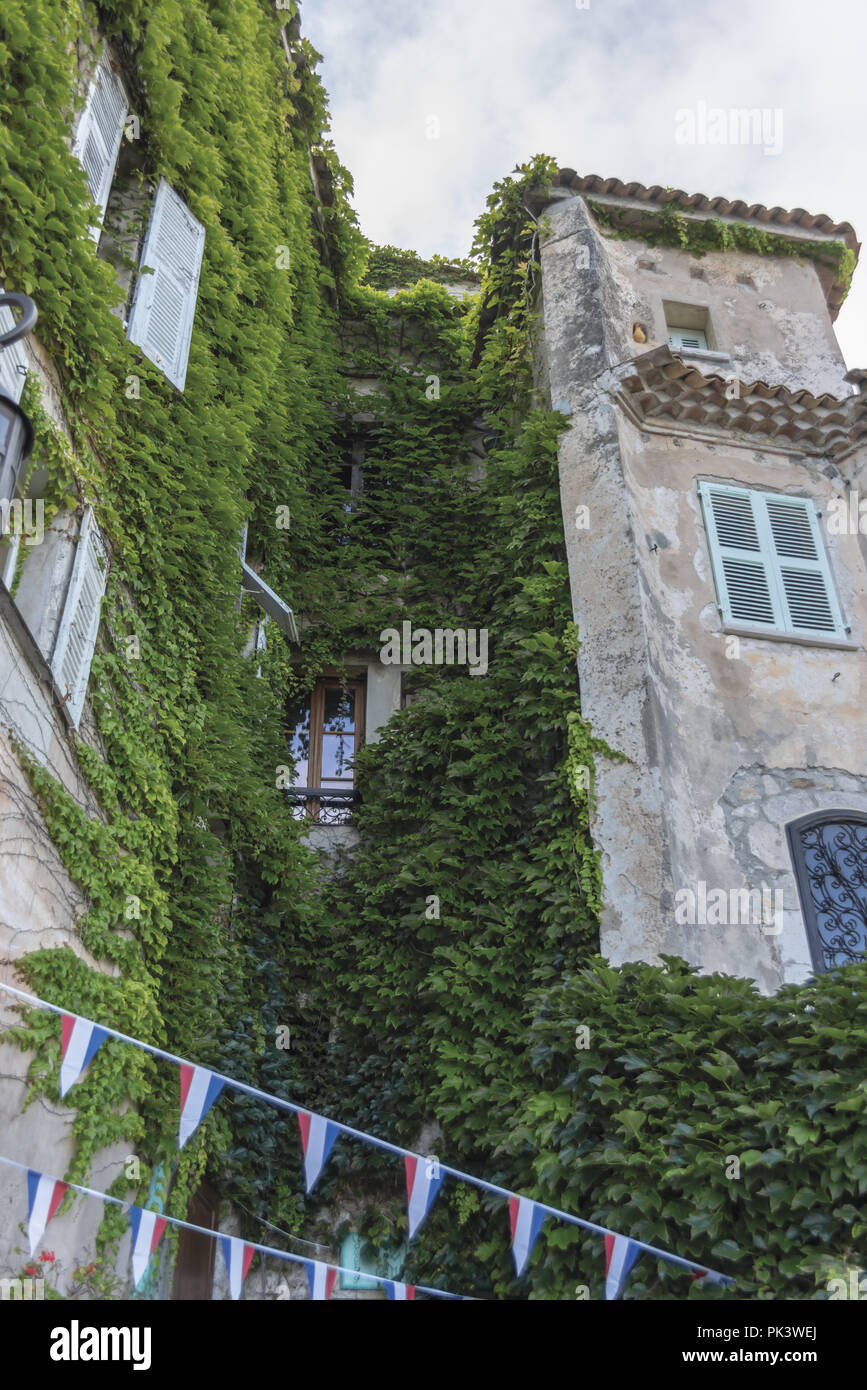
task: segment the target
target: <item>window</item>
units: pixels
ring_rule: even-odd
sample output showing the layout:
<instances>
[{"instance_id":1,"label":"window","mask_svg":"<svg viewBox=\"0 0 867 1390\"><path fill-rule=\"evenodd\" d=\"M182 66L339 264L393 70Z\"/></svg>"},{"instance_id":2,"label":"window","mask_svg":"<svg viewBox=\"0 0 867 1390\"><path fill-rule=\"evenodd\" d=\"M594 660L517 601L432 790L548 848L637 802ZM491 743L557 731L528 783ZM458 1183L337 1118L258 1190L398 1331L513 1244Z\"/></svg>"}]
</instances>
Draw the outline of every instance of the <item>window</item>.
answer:
<instances>
[{"instance_id":1,"label":"window","mask_svg":"<svg viewBox=\"0 0 867 1390\"><path fill-rule=\"evenodd\" d=\"M787 830L814 969L821 972L863 959L867 951L867 815L849 811L829 811L805 817L788 825Z\"/></svg>"},{"instance_id":2,"label":"window","mask_svg":"<svg viewBox=\"0 0 867 1390\"><path fill-rule=\"evenodd\" d=\"M703 481L699 485L719 605L725 626L735 630L820 639L832 643L845 641L847 636L823 544L814 503L810 500Z\"/></svg>"},{"instance_id":3,"label":"window","mask_svg":"<svg viewBox=\"0 0 867 1390\"><path fill-rule=\"evenodd\" d=\"M365 712L365 682L361 677L343 678L336 676L319 679L310 696L304 697L289 709L289 728L290 750L296 766L295 781L290 793L296 808L296 818L308 817L323 823L336 824L349 822L356 797L353 759L363 740Z\"/></svg>"},{"instance_id":4,"label":"window","mask_svg":"<svg viewBox=\"0 0 867 1390\"><path fill-rule=\"evenodd\" d=\"M668 326L668 338L669 344L673 349L687 351L693 350L708 351L708 345L706 336L703 330Z\"/></svg>"},{"instance_id":5,"label":"window","mask_svg":"<svg viewBox=\"0 0 867 1390\"><path fill-rule=\"evenodd\" d=\"M72 151L83 167L89 192L99 211L98 221L91 229L91 236L98 241L107 204L128 108L126 96L122 82L114 69L107 49L97 67L94 79L90 85Z\"/></svg>"},{"instance_id":6,"label":"window","mask_svg":"<svg viewBox=\"0 0 867 1390\"><path fill-rule=\"evenodd\" d=\"M693 304L680 304L664 300L663 307L669 345L674 351L687 353L694 352L708 352L714 345L711 340L709 313L706 306Z\"/></svg>"},{"instance_id":7,"label":"window","mask_svg":"<svg viewBox=\"0 0 867 1390\"><path fill-rule=\"evenodd\" d=\"M181 392L184 388L205 238L205 229L192 215L183 201L162 178L155 195L151 217L142 252L137 283L128 328L128 336Z\"/></svg>"},{"instance_id":8,"label":"window","mask_svg":"<svg viewBox=\"0 0 867 1390\"><path fill-rule=\"evenodd\" d=\"M106 583L106 555L100 534L93 516L92 508L87 506L82 520L66 597L57 633L50 665L61 696L65 698L68 717L75 728L79 725L87 688L92 658L97 639L102 599Z\"/></svg>"}]
</instances>

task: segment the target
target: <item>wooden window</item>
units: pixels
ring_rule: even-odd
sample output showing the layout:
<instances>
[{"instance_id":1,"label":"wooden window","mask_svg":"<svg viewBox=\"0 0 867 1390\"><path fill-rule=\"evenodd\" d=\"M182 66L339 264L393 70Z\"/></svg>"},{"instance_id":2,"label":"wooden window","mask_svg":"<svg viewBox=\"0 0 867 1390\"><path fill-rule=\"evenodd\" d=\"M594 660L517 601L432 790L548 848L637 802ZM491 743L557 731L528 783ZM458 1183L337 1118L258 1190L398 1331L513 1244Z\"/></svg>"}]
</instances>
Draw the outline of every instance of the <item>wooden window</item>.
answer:
<instances>
[{"instance_id":1,"label":"wooden window","mask_svg":"<svg viewBox=\"0 0 867 1390\"><path fill-rule=\"evenodd\" d=\"M289 717L290 750L296 766L294 794L298 817L307 816L326 823L340 823L349 819L355 796L354 758L363 741L365 714L365 681L360 675L344 678L336 676L318 679L311 695L304 697L291 707Z\"/></svg>"},{"instance_id":2,"label":"wooden window","mask_svg":"<svg viewBox=\"0 0 867 1390\"><path fill-rule=\"evenodd\" d=\"M203 253L205 229L192 215L183 201L162 178L154 199L153 209L142 253L137 284L128 329L128 336L181 392L184 388Z\"/></svg>"},{"instance_id":3,"label":"wooden window","mask_svg":"<svg viewBox=\"0 0 867 1390\"><path fill-rule=\"evenodd\" d=\"M770 634L811 637L833 643L846 640L846 631L812 500L703 481L699 483L720 609L725 627L761 635L763 628Z\"/></svg>"}]
</instances>

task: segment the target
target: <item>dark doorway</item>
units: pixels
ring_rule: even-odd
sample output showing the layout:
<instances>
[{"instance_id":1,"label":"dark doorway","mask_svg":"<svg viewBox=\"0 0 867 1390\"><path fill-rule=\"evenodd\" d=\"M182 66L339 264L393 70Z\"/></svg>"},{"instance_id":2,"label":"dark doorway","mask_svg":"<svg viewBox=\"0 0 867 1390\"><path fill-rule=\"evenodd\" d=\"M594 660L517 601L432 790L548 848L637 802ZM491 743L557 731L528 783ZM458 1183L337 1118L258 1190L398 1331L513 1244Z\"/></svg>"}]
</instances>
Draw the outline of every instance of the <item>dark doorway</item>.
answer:
<instances>
[{"instance_id":1,"label":"dark doorway","mask_svg":"<svg viewBox=\"0 0 867 1390\"><path fill-rule=\"evenodd\" d=\"M183 1229L180 1234L172 1294L172 1300L186 1300L207 1301L212 1297L216 1240L212 1237ZM191 1223L211 1230L215 1230L218 1205L217 1193L207 1184L202 1184L190 1201L186 1219Z\"/></svg>"}]
</instances>

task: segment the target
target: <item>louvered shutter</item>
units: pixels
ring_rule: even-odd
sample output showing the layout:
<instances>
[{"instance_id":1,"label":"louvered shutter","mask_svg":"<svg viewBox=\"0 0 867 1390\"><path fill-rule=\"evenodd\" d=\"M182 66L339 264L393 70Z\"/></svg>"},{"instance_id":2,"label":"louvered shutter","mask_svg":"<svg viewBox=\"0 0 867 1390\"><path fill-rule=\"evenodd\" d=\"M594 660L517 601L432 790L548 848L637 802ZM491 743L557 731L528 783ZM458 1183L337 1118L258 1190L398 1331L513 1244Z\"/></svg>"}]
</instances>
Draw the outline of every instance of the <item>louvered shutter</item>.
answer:
<instances>
[{"instance_id":1,"label":"louvered shutter","mask_svg":"<svg viewBox=\"0 0 867 1390\"><path fill-rule=\"evenodd\" d=\"M180 391L184 387L205 237L204 227L192 215L184 202L162 179L157 190L140 264L139 275L127 335Z\"/></svg>"},{"instance_id":2,"label":"louvered shutter","mask_svg":"<svg viewBox=\"0 0 867 1390\"><path fill-rule=\"evenodd\" d=\"M89 192L99 211L98 223L90 229L93 240L98 240L113 178L128 108L126 94L121 80L112 69L107 50L101 58L89 90L76 134L73 152L83 167Z\"/></svg>"},{"instance_id":3,"label":"louvered shutter","mask_svg":"<svg viewBox=\"0 0 867 1390\"><path fill-rule=\"evenodd\" d=\"M27 361L23 348L22 342L18 341L0 349L0 392L10 397L17 403L22 393L27 366ZM16 319L11 308L4 304L0 309L0 333L4 333L15 326ZM0 286L0 294L4 288Z\"/></svg>"},{"instance_id":4,"label":"louvered shutter","mask_svg":"<svg viewBox=\"0 0 867 1390\"><path fill-rule=\"evenodd\" d=\"M697 350L706 351L708 346L706 336L702 330L673 328L669 327L669 345L676 350Z\"/></svg>"},{"instance_id":5,"label":"louvered shutter","mask_svg":"<svg viewBox=\"0 0 867 1390\"><path fill-rule=\"evenodd\" d=\"M73 726L78 727L84 703L92 659L98 634L102 596L105 590L107 562L102 540L91 509L88 505L82 521L72 570L51 664L52 671L61 695L67 695L66 708Z\"/></svg>"},{"instance_id":6,"label":"louvered shutter","mask_svg":"<svg viewBox=\"0 0 867 1390\"><path fill-rule=\"evenodd\" d=\"M725 624L807 636L843 639L846 634L812 501L701 481L700 488L718 596Z\"/></svg>"},{"instance_id":7,"label":"louvered shutter","mask_svg":"<svg viewBox=\"0 0 867 1390\"><path fill-rule=\"evenodd\" d=\"M765 494L762 498L774 553L787 630L808 635L842 637L846 635L814 505L812 500Z\"/></svg>"},{"instance_id":8,"label":"louvered shutter","mask_svg":"<svg viewBox=\"0 0 867 1390\"><path fill-rule=\"evenodd\" d=\"M293 611L246 562L242 560L242 593L251 593L267 615L296 643L300 640Z\"/></svg>"}]
</instances>

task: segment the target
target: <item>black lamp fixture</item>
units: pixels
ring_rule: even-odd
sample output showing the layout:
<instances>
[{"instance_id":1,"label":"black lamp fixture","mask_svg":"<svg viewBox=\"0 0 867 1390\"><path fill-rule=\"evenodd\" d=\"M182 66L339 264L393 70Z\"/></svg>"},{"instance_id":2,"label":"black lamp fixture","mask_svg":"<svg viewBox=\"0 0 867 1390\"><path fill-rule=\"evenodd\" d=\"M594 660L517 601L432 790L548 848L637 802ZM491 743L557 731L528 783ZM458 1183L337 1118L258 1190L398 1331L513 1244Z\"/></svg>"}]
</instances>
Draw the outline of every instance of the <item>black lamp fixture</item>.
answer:
<instances>
[{"instance_id":1,"label":"black lamp fixture","mask_svg":"<svg viewBox=\"0 0 867 1390\"><path fill-rule=\"evenodd\" d=\"M28 416L12 398L0 392L0 502L13 499L22 466L31 452L34 438L33 426ZM20 316L10 329L0 333L0 351L19 341L32 331L38 316L35 304L28 296L19 293L5 292L0 294L0 308L20 309Z\"/></svg>"}]
</instances>

